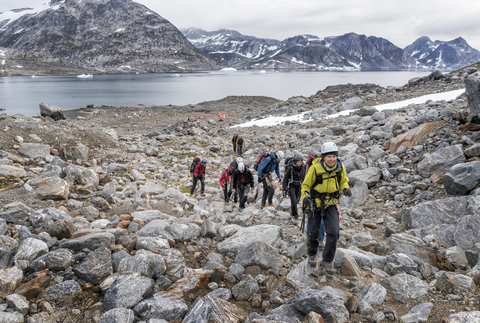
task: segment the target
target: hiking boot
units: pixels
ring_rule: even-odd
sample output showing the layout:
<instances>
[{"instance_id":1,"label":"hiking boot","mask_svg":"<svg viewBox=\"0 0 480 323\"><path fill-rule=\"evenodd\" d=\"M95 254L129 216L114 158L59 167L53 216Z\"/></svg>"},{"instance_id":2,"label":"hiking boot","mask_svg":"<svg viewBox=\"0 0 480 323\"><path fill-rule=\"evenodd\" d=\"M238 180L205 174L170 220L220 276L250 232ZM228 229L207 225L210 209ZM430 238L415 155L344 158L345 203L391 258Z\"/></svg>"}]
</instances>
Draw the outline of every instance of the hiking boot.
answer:
<instances>
[{"instance_id":1,"label":"hiking boot","mask_svg":"<svg viewBox=\"0 0 480 323\"><path fill-rule=\"evenodd\" d=\"M317 262L316 255L312 255L314 256L308 256L308 264L311 266L316 266Z\"/></svg>"},{"instance_id":2,"label":"hiking boot","mask_svg":"<svg viewBox=\"0 0 480 323\"><path fill-rule=\"evenodd\" d=\"M292 220L293 224L297 224L298 222L298 216L296 215L294 216L292 216Z\"/></svg>"},{"instance_id":3,"label":"hiking boot","mask_svg":"<svg viewBox=\"0 0 480 323\"><path fill-rule=\"evenodd\" d=\"M335 272L333 264L333 260L332 262L327 262L324 260L322 260L321 265L320 263L321 268L325 270L328 274L333 275Z\"/></svg>"},{"instance_id":4,"label":"hiking boot","mask_svg":"<svg viewBox=\"0 0 480 323\"><path fill-rule=\"evenodd\" d=\"M261 207L261 209L263 209L267 206L262 204Z\"/></svg>"},{"instance_id":5,"label":"hiking boot","mask_svg":"<svg viewBox=\"0 0 480 323\"><path fill-rule=\"evenodd\" d=\"M269 203L265 206L268 207L275 207L273 203Z\"/></svg>"}]
</instances>

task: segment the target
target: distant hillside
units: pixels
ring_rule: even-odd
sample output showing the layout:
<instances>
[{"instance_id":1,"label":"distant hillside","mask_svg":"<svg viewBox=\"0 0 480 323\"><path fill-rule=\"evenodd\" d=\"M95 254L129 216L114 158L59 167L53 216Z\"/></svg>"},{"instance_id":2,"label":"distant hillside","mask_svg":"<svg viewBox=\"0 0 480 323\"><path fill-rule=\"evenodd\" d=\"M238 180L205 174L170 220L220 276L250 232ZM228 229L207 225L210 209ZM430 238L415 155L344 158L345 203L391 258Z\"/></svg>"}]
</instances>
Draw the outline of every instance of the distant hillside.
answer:
<instances>
[{"instance_id":1,"label":"distant hillside","mask_svg":"<svg viewBox=\"0 0 480 323\"><path fill-rule=\"evenodd\" d=\"M130 0L54 0L38 9L19 9L0 14L0 47L31 52L66 59L76 64L107 72L164 72L220 69L222 65L193 46L175 26L161 16L142 5Z\"/></svg>"},{"instance_id":2,"label":"distant hillside","mask_svg":"<svg viewBox=\"0 0 480 323\"><path fill-rule=\"evenodd\" d=\"M409 53L423 65L430 68L451 69L457 69L480 61L480 51L473 48L462 38L460 37L450 41L432 41L427 35L419 38L410 45L405 47L405 51Z\"/></svg>"}]
</instances>

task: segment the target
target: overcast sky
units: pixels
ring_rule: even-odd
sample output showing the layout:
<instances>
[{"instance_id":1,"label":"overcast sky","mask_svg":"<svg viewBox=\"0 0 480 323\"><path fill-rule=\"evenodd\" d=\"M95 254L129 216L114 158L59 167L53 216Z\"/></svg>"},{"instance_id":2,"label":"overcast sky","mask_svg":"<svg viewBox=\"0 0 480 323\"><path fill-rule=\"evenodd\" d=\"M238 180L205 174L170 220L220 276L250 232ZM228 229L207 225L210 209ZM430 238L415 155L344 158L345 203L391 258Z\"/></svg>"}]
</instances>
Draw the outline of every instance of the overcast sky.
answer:
<instances>
[{"instance_id":1,"label":"overcast sky","mask_svg":"<svg viewBox=\"0 0 480 323\"><path fill-rule=\"evenodd\" d=\"M428 36L433 40L450 40L461 36L473 47L480 50L480 1L470 0L360 0L167 0L139 0L135 2L143 4L159 14L180 29L192 27L212 31L224 28L236 30L245 35L282 40L289 37L304 34L311 34L321 37L342 35L349 32L385 38L402 48L410 44L420 36ZM23 7L36 7L47 1L44 0L0 0L0 12Z\"/></svg>"}]
</instances>

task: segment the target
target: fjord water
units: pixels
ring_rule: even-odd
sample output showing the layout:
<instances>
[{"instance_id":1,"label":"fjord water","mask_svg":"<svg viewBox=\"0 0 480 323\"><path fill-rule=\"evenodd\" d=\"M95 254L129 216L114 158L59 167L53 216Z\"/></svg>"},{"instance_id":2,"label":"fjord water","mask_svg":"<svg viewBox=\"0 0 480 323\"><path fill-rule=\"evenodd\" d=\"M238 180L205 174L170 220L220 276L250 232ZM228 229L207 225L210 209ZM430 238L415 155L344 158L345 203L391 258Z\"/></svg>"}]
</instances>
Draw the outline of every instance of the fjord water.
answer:
<instances>
[{"instance_id":1,"label":"fjord water","mask_svg":"<svg viewBox=\"0 0 480 323\"><path fill-rule=\"evenodd\" d=\"M142 74L96 75L90 78L79 78L75 76L0 77L0 106L7 114L12 115L17 113L29 116L39 115L39 102L57 106L66 111L85 107L91 104L98 106L112 106L161 105L185 105L220 99L230 95L266 96L284 100L294 96L310 96L330 85L372 83L384 86L400 86L405 84L412 78L428 75L431 71L386 71L352 72L308 72L304 71L284 72L268 71L264 74L257 71L217 71L201 73L185 73L178 76L170 74Z\"/></svg>"}]
</instances>

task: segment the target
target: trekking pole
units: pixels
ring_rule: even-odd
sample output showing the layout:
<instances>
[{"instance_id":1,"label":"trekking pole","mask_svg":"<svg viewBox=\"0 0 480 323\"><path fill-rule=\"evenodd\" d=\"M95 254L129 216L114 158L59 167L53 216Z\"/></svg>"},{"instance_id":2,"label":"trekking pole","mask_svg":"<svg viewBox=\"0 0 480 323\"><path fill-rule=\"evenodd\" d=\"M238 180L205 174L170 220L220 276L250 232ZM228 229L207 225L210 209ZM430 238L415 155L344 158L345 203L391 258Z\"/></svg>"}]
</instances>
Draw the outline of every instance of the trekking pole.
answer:
<instances>
[{"instance_id":1,"label":"trekking pole","mask_svg":"<svg viewBox=\"0 0 480 323\"><path fill-rule=\"evenodd\" d=\"M254 187L255 189L257 185L258 186L265 177L266 176L270 174L271 173L267 173L264 175L263 176L257 183Z\"/></svg>"}]
</instances>

